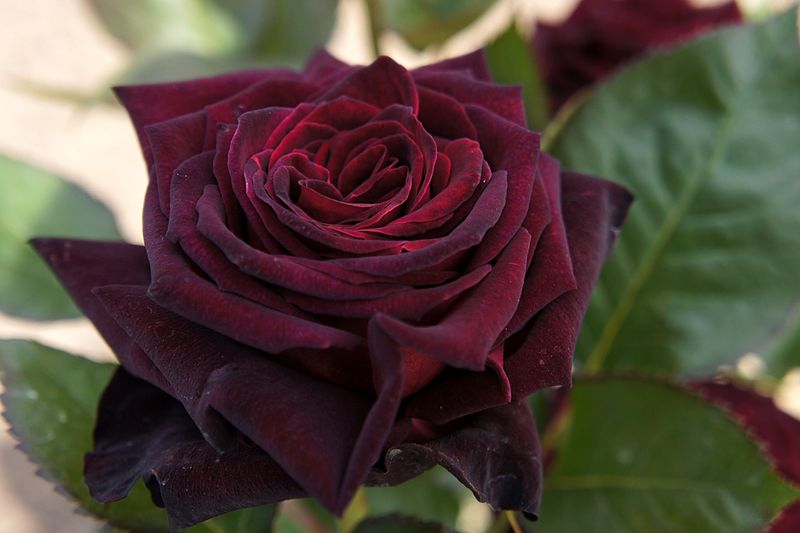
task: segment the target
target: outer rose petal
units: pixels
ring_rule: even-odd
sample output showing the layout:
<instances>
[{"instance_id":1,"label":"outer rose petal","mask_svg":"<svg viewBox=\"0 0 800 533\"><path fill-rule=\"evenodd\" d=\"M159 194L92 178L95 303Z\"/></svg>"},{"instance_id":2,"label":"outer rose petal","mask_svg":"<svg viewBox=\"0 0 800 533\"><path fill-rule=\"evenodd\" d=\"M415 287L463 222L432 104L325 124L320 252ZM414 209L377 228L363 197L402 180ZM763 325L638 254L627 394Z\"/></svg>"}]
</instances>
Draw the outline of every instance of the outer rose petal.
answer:
<instances>
[{"instance_id":1,"label":"outer rose petal","mask_svg":"<svg viewBox=\"0 0 800 533\"><path fill-rule=\"evenodd\" d=\"M420 73L453 71L460 72L468 72L477 79L485 81L491 81L491 76L485 54L484 50L476 50L476 51L460 56L448 59L418 68L413 71L414 74Z\"/></svg>"},{"instance_id":2,"label":"outer rose petal","mask_svg":"<svg viewBox=\"0 0 800 533\"><path fill-rule=\"evenodd\" d=\"M611 250L626 216L632 197L627 190L611 182L571 172L564 172L562 176L562 205L577 288L559 297L537 316L520 348L506 359L506 370L511 378L513 397L524 397L535 391L548 386L570 384L572 356L580 327L591 293L603 264Z\"/></svg>"},{"instance_id":3,"label":"outer rose petal","mask_svg":"<svg viewBox=\"0 0 800 533\"><path fill-rule=\"evenodd\" d=\"M91 495L100 502L106 503L125 498L139 478L144 478L155 502L166 508L172 530L185 528L217 515L245 507L260 505L305 496L305 492L268 455L258 448L239 441L224 454L219 454L203 439L181 405L175 399L142 381L134 378L120 367L101 398L94 435L95 449L86 455L84 473Z\"/></svg>"},{"instance_id":4,"label":"outer rose petal","mask_svg":"<svg viewBox=\"0 0 800 533\"><path fill-rule=\"evenodd\" d=\"M496 510L520 510L529 518L536 519L542 492L542 464L539 442L533 417L526 402L522 400L500 407L483 411L464 421L462 425L445 436L426 442L401 444L389 449L384 457L386 472L374 472L367 482L373 485L394 485L416 476L436 464L446 468L471 490L479 501L488 503Z\"/></svg>"},{"instance_id":5,"label":"outer rose petal","mask_svg":"<svg viewBox=\"0 0 800 533\"><path fill-rule=\"evenodd\" d=\"M395 104L399 104L411 107L414 113L418 112L419 104L415 85L407 70L389 57L381 56L369 66L361 69L357 69L316 98L316 102L326 102L342 96L346 96L372 104L380 108L384 108Z\"/></svg>"},{"instance_id":6,"label":"outer rose petal","mask_svg":"<svg viewBox=\"0 0 800 533\"><path fill-rule=\"evenodd\" d=\"M111 284L149 284L150 272L144 247L121 242L108 242L50 238L41 238L30 241L32 245L46 262L78 306L91 321L120 360L134 375L159 387L169 393L174 391L161 373L108 314L105 308L92 292L95 287Z\"/></svg>"},{"instance_id":7,"label":"outer rose petal","mask_svg":"<svg viewBox=\"0 0 800 533\"><path fill-rule=\"evenodd\" d=\"M260 80L270 77L296 79L299 75L292 71L288 71L270 69L237 72L214 77L188 81L146 85L115 87L114 90L117 97L128 112L136 130L148 167L152 164L150 147L144 134L145 126L170 119L199 110L205 106L223 99Z\"/></svg>"},{"instance_id":8,"label":"outer rose petal","mask_svg":"<svg viewBox=\"0 0 800 533\"><path fill-rule=\"evenodd\" d=\"M632 197L626 190L608 181L573 173L563 173L562 178L562 206L577 288L564 294L550 304L534 317L528 326L507 340L504 368L511 382L511 390L514 398L523 398L539 389L571 383L572 357L579 328L593 286L627 213ZM492 371L476 372L453 371L410 398L406 407L407 415L441 424L462 416L505 403L496 373ZM462 394L469 389L470 394Z\"/></svg>"},{"instance_id":9,"label":"outer rose petal","mask_svg":"<svg viewBox=\"0 0 800 533\"><path fill-rule=\"evenodd\" d=\"M208 428L210 415L217 413L273 457L305 489L335 513L341 513L383 448L398 410L402 381L398 356L388 350L371 351L377 395L373 398L309 376L274 362L265 353L259 352L180 317L156 305L145 296L142 288L134 286L112 286L98 289L98 295L114 318L174 385L176 393L192 417L206 429L217 430L205 437L217 443L222 436L218 427Z\"/></svg>"}]
</instances>

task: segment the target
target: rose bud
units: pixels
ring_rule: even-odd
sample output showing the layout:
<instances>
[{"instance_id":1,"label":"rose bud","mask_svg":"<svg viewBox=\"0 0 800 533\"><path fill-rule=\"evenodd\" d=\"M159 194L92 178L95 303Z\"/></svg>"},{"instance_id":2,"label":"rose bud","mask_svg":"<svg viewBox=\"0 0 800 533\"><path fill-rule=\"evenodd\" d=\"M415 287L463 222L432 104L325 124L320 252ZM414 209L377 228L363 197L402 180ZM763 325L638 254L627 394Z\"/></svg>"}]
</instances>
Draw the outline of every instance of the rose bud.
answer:
<instances>
[{"instance_id":1,"label":"rose bud","mask_svg":"<svg viewBox=\"0 0 800 533\"><path fill-rule=\"evenodd\" d=\"M716 6L702 8L693 6L688 0L582 0L567 19L559 26L537 23L533 39L533 50L549 94L552 109L557 110L576 92L601 80L629 61L651 50L678 44L703 32L719 26L741 22L741 14L735 2L731 1Z\"/></svg>"},{"instance_id":2,"label":"rose bud","mask_svg":"<svg viewBox=\"0 0 800 533\"><path fill-rule=\"evenodd\" d=\"M541 462L534 422L524 398L539 389L570 384L572 352L591 289L627 211L631 195L611 182L566 171L539 149L539 134L527 130L520 88L493 84L481 52L409 71L385 56L366 67L349 66L319 51L301 72L271 69L249 71L192 81L117 88L117 94L133 120L151 176L144 206L144 245L40 238L33 243L122 363L100 402L94 450L86 456L85 478L94 498L105 503L125 497L137 479L144 478L156 503L165 506L173 527L181 528L234 509L304 496L312 496L339 515L362 484L396 485L439 463L495 509L513 509L535 516L541 491Z\"/></svg>"}]
</instances>

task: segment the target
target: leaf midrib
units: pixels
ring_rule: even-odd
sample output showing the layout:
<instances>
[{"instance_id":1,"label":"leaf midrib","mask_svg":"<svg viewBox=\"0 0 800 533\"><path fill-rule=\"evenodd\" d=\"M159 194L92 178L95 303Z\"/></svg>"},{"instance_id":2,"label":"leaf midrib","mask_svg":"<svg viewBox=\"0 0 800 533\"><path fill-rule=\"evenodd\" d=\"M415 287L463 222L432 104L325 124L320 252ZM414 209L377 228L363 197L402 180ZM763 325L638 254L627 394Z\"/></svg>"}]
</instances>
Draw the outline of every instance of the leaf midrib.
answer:
<instances>
[{"instance_id":1,"label":"leaf midrib","mask_svg":"<svg viewBox=\"0 0 800 533\"><path fill-rule=\"evenodd\" d=\"M703 166L703 170L687 183L676 202L669 211L661 228L630 281L627 285L612 314L604 326L601 334L585 363L584 370L589 375L596 374L602 370L612 347L629 314L637 300L638 295L653 273L662 255L703 185L714 176L719 165L734 122L734 115L731 110L737 107L729 104L720 121L707 163Z\"/></svg>"}]
</instances>

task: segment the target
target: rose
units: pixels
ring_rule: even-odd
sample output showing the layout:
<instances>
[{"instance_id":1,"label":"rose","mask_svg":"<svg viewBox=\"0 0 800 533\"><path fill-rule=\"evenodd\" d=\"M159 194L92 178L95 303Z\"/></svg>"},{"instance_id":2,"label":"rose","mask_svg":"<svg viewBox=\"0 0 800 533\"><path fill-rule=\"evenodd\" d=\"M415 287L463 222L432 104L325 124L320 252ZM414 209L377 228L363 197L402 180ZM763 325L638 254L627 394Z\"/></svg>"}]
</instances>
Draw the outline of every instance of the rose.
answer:
<instances>
[{"instance_id":1,"label":"rose","mask_svg":"<svg viewBox=\"0 0 800 533\"><path fill-rule=\"evenodd\" d=\"M93 451L86 457L85 478L93 496L104 503L125 497L137 479L143 476L157 504L166 506L173 527L183 527L233 509L308 495L340 514L360 484L397 484L440 462L493 507L536 513L541 486L537 436L524 397L541 388L569 384L575 338L591 288L631 200L627 192L609 182L561 170L556 161L538 150L539 135L526 129L519 88L493 85L480 52L409 72L385 56L366 67L351 67L320 51L301 73L279 70L241 72L204 80L117 89L117 94L132 117L151 175L144 211L144 246L44 238L34 244L114 351L122 365L101 399Z\"/></svg>"},{"instance_id":2,"label":"rose","mask_svg":"<svg viewBox=\"0 0 800 533\"><path fill-rule=\"evenodd\" d=\"M558 109L576 92L606 77L623 64L651 49L677 44L700 33L721 25L741 22L741 15L735 2L731 1L712 7L700 8L692 6L687 0L582 0L566 21L557 26L539 23L535 30L533 42L534 52L550 96L552 109Z\"/></svg>"}]
</instances>

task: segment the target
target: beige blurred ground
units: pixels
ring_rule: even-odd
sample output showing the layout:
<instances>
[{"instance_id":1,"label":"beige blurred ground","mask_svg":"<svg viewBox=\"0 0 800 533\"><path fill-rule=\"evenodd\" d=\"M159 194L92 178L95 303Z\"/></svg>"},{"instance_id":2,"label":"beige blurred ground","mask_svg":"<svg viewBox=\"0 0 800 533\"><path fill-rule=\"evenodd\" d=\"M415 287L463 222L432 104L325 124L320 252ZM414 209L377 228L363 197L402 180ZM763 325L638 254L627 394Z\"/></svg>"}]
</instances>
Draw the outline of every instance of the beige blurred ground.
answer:
<instances>
[{"instance_id":1,"label":"beige blurred ground","mask_svg":"<svg viewBox=\"0 0 800 533\"><path fill-rule=\"evenodd\" d=\"M0 0L0 19L4 22L0 36L0 152L56 171L79 184L110 206L115 213L124 236L132 242L141 242L140 212L145 183L145 169L140 157L134 134L121 110L104 106L81 109L65 102L33 96L20 89L17 82L24 80L82 91L90 91L100 87L127 62L127 52L101 30L82 0ZM54 492L51 485L35 476L35 467L29 463L6 432L5 422L0 422L0 533L80 533L97 531L99 525L91 519L73 514L73 504ZM436 53L416 54L391 37L381 42L386 51L410 66L442 56L470 51L506 24L514 6L521 8L527 18L533 16L536 9L543 18L554 19L569 9L575 0L502 0L489 14ZM93 329L82 320L66 321L46 326L19 321L0 314L0 337L21 337L37 339L51 345L99 359L108 358L108 350ZM360 0L343 0L336 31L328 47L343 60L362 63L369 60L368 38L359 21L363 16ZM764 0L748 0L748 4L758 4Z\"/></svg>"}]
</instances>

